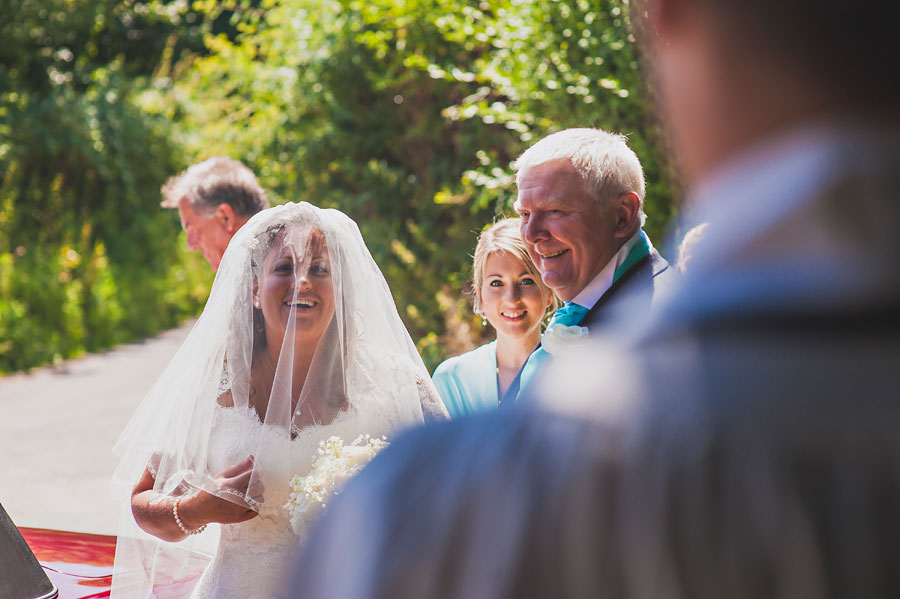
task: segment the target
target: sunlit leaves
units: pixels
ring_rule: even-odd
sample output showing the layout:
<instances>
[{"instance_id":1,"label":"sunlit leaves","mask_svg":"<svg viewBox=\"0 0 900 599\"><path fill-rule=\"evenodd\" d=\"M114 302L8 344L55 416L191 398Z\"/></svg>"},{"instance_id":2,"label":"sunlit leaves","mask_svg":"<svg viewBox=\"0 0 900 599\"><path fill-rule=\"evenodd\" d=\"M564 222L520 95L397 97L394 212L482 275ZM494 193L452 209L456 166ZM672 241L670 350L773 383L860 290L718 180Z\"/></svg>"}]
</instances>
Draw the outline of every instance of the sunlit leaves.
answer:
<instances>
[{"instance_id":1,"label":"sunlit leaves","mask_svg":"<svg viewBox=\"0 0 900 599\"><path fill-rule=\"evenodd\" d=\"M177 121L176 136L197 159L220 152L248 161L276 197L339 207L356 219L390 283L402 312L429 364L462 348L456 328L474 322L462 295L475 233L500 212L508 213L515 195L512 161L531 143L547 133L569 126L596 126L626 132L648 171L651 236L667 222L671 191L663 181L622 2L503 0L283 0L261 4L208 2L193 4L214 19L225 9L233 11L232 21L243 36L206 38L209 55L193 62L172 84L144 97L145 106ZM459 301L444 301L454 289Z\"/></svg>"},{"instance_id":2,"label":"sunlit leaves","mask_svg":"<svg viewBox=\"0 0 900 599\"><path fill-rule=\"evenodd\" d=\"M86 0L20 0L7 5L0 20L0 166L0 372L27 367L153 333L194 312L206 293L195 285L208 283L208 272L178 249L177 224L172 214L160 210L158 190L164 178L182 166L177 148L168 141L168 125L135 107L134 96L161 64L179 52L201 49L199 31L179 25L194 14L183 0L138 2L90 2ZM197 281L170 281L171 268L189 269Z\"/></svg>"},{"instance_id":3,"label":"sunlit leaves","mask_svg":"<svg viewBox=\"0 0 900 599\"><path fill-rule=\"evenodd\" d=\"M0 82L14 71L16 81L33 81L32 89L55 89L41 110L77 115L62 137L33 125L58 150L76 139L100 183L120 169L151 191L145 195L123 183L119 188L131 207L154 193L159 184L126 162L145 160L156 178L171 168L161 156L181 155L186 162L227 153L250 165L276 200L304 200L345 210L359 223L370 249L386 274L405 319L430 365L474 343L469 331L481 331L462 294L476 232L500 213L508 213L515 196L512 162L529 144L550 132L570 126L597 126L627 133L647 172L650 236L656 236L669 217L671 192L663 179L622 0L279 0L226 0L99 2L41 1L45 16L37 15L38 0L22 0L32 19L9 34L24 42L16 58L0 68ZM137 132L140 119L149 119L154 159L129 149L141 136L116 136L120 126ZM31 105L31 90L8 91L0 107L0 136L11 121L2 114ZM0 155L12 156L19 147L0 140ZM87 28L73 26L72 5ZM53 25L51 14L62 14L66 27ZM110 244L110 256L121 250ZM125 103L130 110L112 109Z\"/></svg>"}]
</instances>

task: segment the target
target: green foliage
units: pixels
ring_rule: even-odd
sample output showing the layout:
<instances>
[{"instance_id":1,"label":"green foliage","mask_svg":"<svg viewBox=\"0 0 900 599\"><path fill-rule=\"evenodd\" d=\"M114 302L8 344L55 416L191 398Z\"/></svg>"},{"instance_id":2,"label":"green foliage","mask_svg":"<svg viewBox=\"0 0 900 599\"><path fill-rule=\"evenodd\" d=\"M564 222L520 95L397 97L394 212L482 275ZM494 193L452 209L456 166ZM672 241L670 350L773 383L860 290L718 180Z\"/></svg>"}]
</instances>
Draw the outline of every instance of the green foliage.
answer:
<instances>
[{"instance_id":1,"label":"green foliage","mask_svg":"<svg viewBox=\"0 0 900 599\"><path fill-rule=\"evenodd\" d=\"M148 76L167 52L177 45L171 37L177 12L162 3L100 3L22 0L5 13L0 28L4 41L0 65L0 288L0 372L22 369L154 333L196 312L205 295L210 276L197 260L186 260L177 237L177 219L159 209L159 185L181 165L179 149L168 141L166 123L145 113L131 101L142 76Z\"/></svg>"},{"instance_id":2,"label":"green foliage","mask_svg":"<svg viewBox=\"0 0 900 599\"><path fill-rule=\"evenodd\" d=\"M498 214L511 214L515 191L511 162L530 144L552 131L574 126L595 126L628 133L649 178L647 205L650 236L658 235L671 216L671 188L664 180L654 130L642 97L641 77L621 2L502 0L281 0L233 12L232 21L240 33L233 41L221 36L208 38L209 55L191 64L171 86L157 87L142 98L143 108L177 122L177 139L196 157L225 152L245 161L260 175L263 185L284 199L342 208L358 222L368 244L390 283L401 312L429 366L474 344L478 328L463 293L476 234ZM219 4L203 2L208 18L219 18Z\"/></svg>"},{"instance_id":3,"label":"green foliage","mask_svg":"<svg viewBox=\"0 0 900 599\"><path fill-rule=\"evenodd\" d=\"M656 238L672 216L672 189L665 181L655 129L649 117L622 0L587 1L473 0L135 0L127 2L76 0L20 0L0 24L0 240L0 370L19 368L148 333L194 311L204 296L209 273L176 245L174 216L158 209L158 185L184 165L219 153L248 163L275 198L340 208L356 220L392 288L400 311L429 366L476 343L480 331L464 292L476 234L499 215L510 214L515 192L512 161L530 144L550 132L571 126L595 126L627 133L648 175L648 233Z\"/></svg>"}]
</instances>

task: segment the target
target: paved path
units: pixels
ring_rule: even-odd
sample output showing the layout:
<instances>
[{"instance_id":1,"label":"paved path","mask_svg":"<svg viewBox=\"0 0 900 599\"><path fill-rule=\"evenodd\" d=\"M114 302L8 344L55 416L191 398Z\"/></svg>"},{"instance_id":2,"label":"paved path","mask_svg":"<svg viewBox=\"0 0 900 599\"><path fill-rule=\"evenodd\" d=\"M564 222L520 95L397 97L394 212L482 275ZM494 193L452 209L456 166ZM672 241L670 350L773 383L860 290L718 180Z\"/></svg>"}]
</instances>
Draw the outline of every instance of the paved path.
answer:
<instances>
[{"instance_id":1,"label":"paved path","mask_svg":"<svg viewBox=\"0 0 900 599\"><path fill-rule=\"evenodd\" d=\"M17 525L111 534L117 531L118 511L110 496L108 483L117 462L110 449L138 405L193 325L193 320L180 327L143 341L63 363L59 366L36 370L31 373L0 377L0 501Z\"/></svg>"}]
</instances>

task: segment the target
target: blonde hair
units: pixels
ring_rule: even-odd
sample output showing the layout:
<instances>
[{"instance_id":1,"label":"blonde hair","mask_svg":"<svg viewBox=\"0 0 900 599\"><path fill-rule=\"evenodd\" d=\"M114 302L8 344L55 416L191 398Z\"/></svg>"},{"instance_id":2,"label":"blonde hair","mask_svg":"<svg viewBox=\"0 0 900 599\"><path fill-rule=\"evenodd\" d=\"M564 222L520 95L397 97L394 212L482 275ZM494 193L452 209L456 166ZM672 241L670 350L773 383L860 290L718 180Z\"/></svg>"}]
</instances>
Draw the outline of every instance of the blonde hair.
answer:
<instances>
[{"instance_id":1,"label":"blonde hair","mask_svg":"<svg viewBox=\"0 0 900 599\"><path fill-rule=\"evenodd\" d=\"M480 304L480 288L483 282L486 262L490 255L499 252L506 252L518 260L533 278L541 291L542 300L548 297L553 298L548 309L557 307L558 300L550 289L543 281L537 268L530 257L520 232L521 218L507 218L496 221L479 235L473 258L473 277L472 281L473 307L474 311L477 315L482 316Z\"/></svg>"}]
</instances>

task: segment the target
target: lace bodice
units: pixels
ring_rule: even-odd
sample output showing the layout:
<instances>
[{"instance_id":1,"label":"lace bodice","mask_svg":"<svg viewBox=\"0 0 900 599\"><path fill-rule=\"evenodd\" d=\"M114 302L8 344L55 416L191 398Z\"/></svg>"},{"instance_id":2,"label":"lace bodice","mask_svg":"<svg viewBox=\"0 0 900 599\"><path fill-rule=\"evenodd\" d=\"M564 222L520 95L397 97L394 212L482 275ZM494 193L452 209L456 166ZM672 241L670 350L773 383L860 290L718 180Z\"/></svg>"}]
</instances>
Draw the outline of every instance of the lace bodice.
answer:
<instances>
[{"instance_id":1,"label":"lace bodice","mask_svg":"<svg viewBox=\"0 0 900 599\"><path fill-rule=\"evenodd\" d=\"M289 497L290 489L288 483L292 475L305 475L309 472L320 441L334 435L350 440L363 433L380 434L382 428L375 420L344 412L330 424L302 429L293 439L285 431L261 424L255 413L248 409L218 407L216 417L216 429L211 441L215 463L210 464L210 471L218 471L247 457L251 450L265 444L277 450L272 454L282 456L282 463L270 465L263 480L265 500L257 517L243 523L222 525L219 543L216 553L191 595L192 599L265 599L289 596L285 577L302 544L305 531L295 534L290 525L288 512L283 508Z\"/></svg>"}]
</instances>

